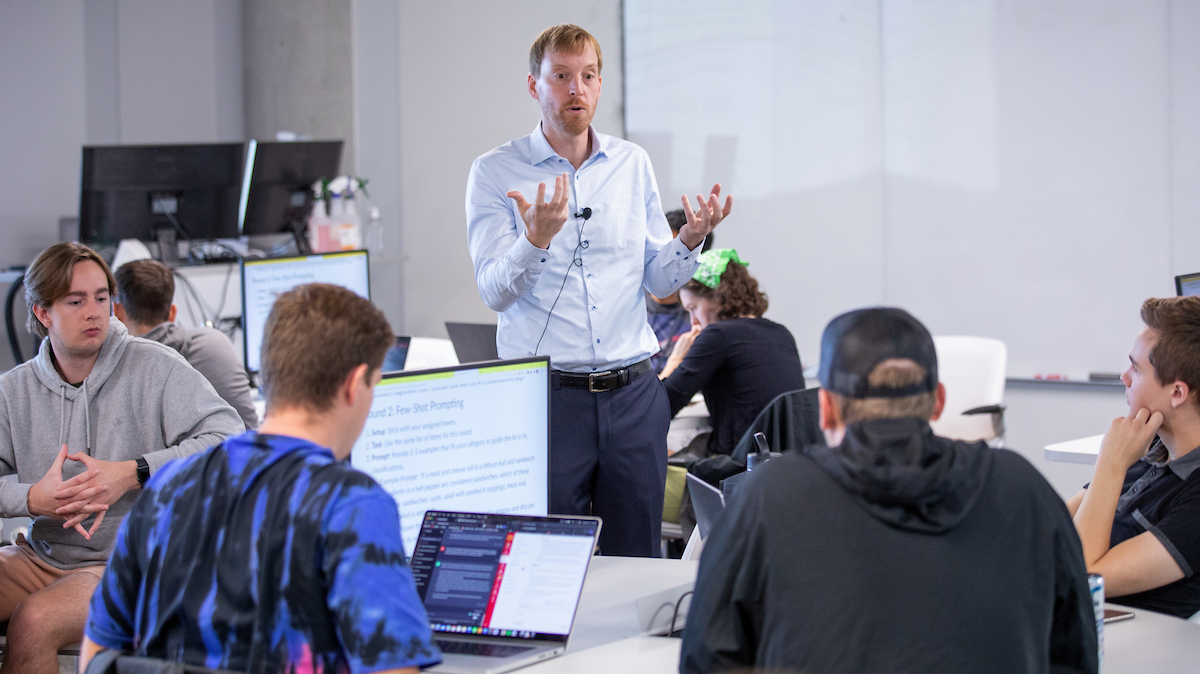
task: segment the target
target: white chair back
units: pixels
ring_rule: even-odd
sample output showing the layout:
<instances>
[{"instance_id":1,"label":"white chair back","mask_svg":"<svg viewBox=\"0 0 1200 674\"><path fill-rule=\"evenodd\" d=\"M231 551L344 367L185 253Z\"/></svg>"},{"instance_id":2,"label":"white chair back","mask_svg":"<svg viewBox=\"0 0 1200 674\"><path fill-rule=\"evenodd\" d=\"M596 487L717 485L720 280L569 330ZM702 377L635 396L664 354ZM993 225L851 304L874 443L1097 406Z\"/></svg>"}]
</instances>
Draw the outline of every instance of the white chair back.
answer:
<instances>
[{"instance_id":1,"label":"white chair back","mask_svg":"<svg viewBox=\"0 0 1200 674\"><path fill-rule=\"evenodd\" d=\"M698 525L693 530L693 531L682 554L681 559L687 561L699 561L704 545L704 540L701 538Z\"/></svg>"},{"instance_id":2,"label":"white chair back","mask_svg":"<svg viewBox=\"0 0 1200 674\"><path fill-rule=\"evenodd\" d=\"M946 390L946 404L940 419L930 424L937 435L967 441L992 440L996 434L991 414L963 416L962 412L977 407L1002 404L1004 395L1007 353L1006 345L998 340L982 337L960 336L934 336L934 341L938 359L939 378Z\"/></svg>"},{"instance_id":3,"label":"white chair back","mask_svg":"<svg viewBox=\"0 0 1200 674\"><path fill-rule=\"evenodd\" d=\"M412 337L405 363L404 371L453 366L460 364L452 343L449 339L416 337Z\"/></svg>"}]
</instances>

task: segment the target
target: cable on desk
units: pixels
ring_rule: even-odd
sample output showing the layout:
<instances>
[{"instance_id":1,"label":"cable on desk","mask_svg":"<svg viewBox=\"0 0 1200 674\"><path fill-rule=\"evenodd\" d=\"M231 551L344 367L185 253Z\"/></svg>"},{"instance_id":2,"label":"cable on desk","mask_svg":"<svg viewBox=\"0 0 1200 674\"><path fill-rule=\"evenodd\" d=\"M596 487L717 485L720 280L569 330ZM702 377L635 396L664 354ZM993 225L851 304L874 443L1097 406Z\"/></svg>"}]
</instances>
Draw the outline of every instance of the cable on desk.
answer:
<instances>
[{"instance_id":1,"label":"cable on desk","mask_svg":"<svg viewBox=\"0 0 1200 674\"><path fill-rule=\"evenodd\" d=\"M679 614L679 610L684 599L694 594L694 590L684 593L680 596L675 605L670 626L670 629L668 633L668 637L673 636L675 631L676 622Z\"/></svg>"}]
</instances>

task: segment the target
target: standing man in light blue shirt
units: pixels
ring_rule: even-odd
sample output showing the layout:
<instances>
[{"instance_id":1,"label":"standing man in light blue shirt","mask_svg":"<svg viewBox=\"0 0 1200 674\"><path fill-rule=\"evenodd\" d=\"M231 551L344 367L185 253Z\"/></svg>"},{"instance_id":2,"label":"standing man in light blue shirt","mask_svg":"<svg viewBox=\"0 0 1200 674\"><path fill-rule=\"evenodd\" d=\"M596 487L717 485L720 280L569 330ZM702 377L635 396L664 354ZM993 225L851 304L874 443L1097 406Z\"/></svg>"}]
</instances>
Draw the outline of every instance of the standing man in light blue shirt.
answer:
<instances>
[{"instance_id":1,"label":"standing man in light blue shirt","mask_svg":"<svg viewBox=\"0 0 1200 674\"><path fill-rule=\"evenodd\" d=\"M590 127L601 90L602 57L597 40L580 27L562 24L545 30L531 46L528 90L541 109L542 119L532 133L480 156L472 166L466 196L469 246L481 295L487 305L499 313L498 352L503 359L548 353L552 362L550 483L550 511L559 514L596 514L605 520L599 547L608 555L656 556L659 544L666 465L666 435L670 415L667 397L648 360L658 349L657 339L647 321L642 288L662 298L678 290L696 271L702 241L731 210L730 197L721 208L719 184L706 199L698 195L695 211L683 197L687 222L674 240L664 215L649 157L638 145L596 132Z\"/></svg>"}]
</instances>

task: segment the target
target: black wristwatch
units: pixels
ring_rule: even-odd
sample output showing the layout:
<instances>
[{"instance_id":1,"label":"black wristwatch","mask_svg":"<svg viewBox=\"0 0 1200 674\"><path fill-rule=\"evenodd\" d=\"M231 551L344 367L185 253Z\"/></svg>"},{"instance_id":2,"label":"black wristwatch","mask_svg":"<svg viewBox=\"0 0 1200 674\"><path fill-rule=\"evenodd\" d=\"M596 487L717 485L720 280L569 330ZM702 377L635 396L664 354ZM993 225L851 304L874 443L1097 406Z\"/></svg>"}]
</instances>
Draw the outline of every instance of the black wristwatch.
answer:
<instances>
[{"instance_id":1,"label":"black wristwatch","mask_svg":"<svg viewBox=\"0 0 1200 674\"><path fill-rule=\"evenodd\" d=\"M150 469L148 463L144 457L139 457L136 461L137 466L136 471L137 478L139 485L144 485L149 478L150 474Z\"/></svg>"}]
</instances>

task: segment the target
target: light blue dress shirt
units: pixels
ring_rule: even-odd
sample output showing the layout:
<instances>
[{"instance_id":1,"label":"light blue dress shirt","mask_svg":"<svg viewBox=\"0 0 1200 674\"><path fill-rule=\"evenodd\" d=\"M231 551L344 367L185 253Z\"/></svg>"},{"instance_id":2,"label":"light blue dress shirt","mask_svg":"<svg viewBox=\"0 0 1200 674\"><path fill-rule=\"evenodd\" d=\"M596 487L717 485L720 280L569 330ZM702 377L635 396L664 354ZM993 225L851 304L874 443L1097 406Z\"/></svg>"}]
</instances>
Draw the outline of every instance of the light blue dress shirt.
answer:
<instances>
[{"instance_id":1,"label":"light blue dress shirt","mask_svg":"<svg viewBox=\"0 0 1200 674\"><path fill-rule=\"evenodd\" d=\"M636 363L658 352L658 341L648 323L642 287L662 298L686 284L699 264L700 246L693 252L673 236L664 216L652 167L645 151L633 143L590 130L592 153L577 170L553 150L538 124L532 133L480 156L471 167L466 196L469 248L480 293L485 303L499 313L497 345L501 359L549 355L554 369L584 373L607 370ZM547 183L546 200L552 197L555 177L567 173L570 181L569 217L546 251L529 243L516 203L505 194L515 189L533 203L539 182ZM586 207L592 210L591 218L572 217Z\"/></svg>"}]
</instances>

